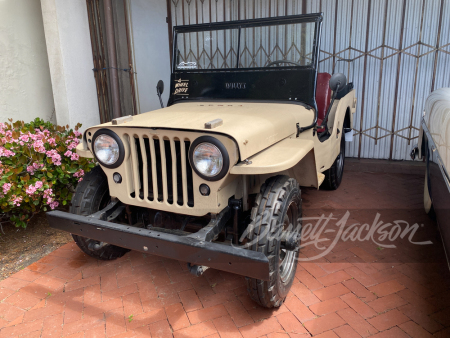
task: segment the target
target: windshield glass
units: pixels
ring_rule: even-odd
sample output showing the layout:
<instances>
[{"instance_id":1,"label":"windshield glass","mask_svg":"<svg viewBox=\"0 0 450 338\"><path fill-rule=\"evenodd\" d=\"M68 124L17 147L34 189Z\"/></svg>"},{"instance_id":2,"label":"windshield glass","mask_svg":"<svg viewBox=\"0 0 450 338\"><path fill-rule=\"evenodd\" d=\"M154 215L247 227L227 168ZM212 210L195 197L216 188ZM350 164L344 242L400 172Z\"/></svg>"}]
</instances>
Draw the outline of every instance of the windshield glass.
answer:
<instances>
[{"instance_id":1,"label":"windshield glass","mask_svg":"<svg viewBox=\"0 0 450 338\"><path fill-rule=\"evenodd\" d=\"M176 46L175 70L191 70L253 68L309 66L313 62L315 29L316 22L279 24L251 27L240 27L225 29L192 31L177 33Z\"/></svg>"}]
</instances>

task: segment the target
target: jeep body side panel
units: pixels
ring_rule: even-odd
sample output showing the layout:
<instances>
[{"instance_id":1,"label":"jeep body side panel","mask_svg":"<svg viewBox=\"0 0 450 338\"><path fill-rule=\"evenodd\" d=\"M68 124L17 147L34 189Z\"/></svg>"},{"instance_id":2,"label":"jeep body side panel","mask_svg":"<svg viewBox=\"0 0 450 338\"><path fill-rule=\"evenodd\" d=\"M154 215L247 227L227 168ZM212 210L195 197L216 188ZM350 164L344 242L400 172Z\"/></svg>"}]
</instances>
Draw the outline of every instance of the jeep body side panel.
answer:
<instances>
[{"instance_id":1,"label":"jeep body side panel","mask_svg":"<svg viewBox=\"0 0 450 338\"><path fill-rule=\"evenodd\" d=\"M306 140L312 140L314 143L314 149L317 168L317 172L323 172L331 167L340 151L340 142L339 142L341 135L343 138L343 126L347 110L350 114L350 128L353 128L353 115L356 110L356 104L355 91L353 90L339 100L334 102L333 106L330 113L330 119L333 118L333 124L330 130L331 135L326 141L321 142L318 137L313 135L314 131L312 130L307 130L299 135L299 139Z\"/></svg>"}]
</instances>

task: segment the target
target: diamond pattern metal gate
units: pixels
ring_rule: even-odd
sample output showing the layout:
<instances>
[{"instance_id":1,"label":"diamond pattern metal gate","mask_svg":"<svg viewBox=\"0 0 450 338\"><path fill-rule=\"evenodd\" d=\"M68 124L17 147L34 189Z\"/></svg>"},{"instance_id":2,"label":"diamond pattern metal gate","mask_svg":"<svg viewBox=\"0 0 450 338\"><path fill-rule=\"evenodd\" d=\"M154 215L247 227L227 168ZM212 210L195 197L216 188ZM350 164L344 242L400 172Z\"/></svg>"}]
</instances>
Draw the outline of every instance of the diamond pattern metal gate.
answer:
<instances>
[{"instance_id":1,"label":"diamond pattern metal gate","mask_svg":"<svg viewBox=\"0 0 450 338\"><path fill-rule=\"evenodd\" d=\"M324 12L319 71L333 73L343 71L354 84L358 100L358 105L354 123L354 142L347 144L347 155L353 157L403 160L409 158L409 151L417 141L418 133L425 100L430 92L440 87L450 87L450 15L450 0L168 0L170 5L169 20L171 25L180 25L319 12ZM273 50L258 50L269 55L275 52L285 55L284 42L281 38ZM296 46L301 56L301 48ZM196 51L189 51L198 56Z\"/></svg>"}]
</instances>

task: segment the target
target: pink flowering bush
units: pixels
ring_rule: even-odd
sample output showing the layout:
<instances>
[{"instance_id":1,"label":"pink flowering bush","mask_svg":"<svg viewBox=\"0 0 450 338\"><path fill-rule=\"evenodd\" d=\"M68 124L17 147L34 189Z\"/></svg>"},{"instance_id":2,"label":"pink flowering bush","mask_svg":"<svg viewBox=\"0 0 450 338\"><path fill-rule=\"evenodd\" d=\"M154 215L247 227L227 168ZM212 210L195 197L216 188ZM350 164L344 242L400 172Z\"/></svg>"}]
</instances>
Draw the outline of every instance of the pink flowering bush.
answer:
<instances>
[{"instance_id":1,"label":"pink flowering bush","mask_svg":"<svg viewBox=\"0 0 450 338\"><path fill-rule=\"evenodd\" d=\"M74 188L78 182L82 180L84 174L96 165L92 159L80 158L75 149L79 143L81 134L78 130L81 124L76 125L75 130L55 125L37 118L31 124L20 121L13 123L0 123L0 220L9 220L17 226L25 227L30 218L38 212L57 208L60 204L65 205L70 202Z\"/></svg>"}]
</instances>

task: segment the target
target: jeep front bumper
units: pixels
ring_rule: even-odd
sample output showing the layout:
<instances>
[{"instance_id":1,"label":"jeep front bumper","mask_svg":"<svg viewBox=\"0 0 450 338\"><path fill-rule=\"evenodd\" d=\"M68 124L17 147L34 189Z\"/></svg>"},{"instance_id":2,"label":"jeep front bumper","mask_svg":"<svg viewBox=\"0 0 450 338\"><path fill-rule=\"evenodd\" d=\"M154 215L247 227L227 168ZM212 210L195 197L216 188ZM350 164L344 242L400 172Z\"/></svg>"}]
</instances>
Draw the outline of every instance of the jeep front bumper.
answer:
<instances>
[{"instance_id":1,"label":"jeep front bumper","mask_svg":"<svg viewBox=\"0 0 450 338\"><path fill-rule=\"evenodd\" d=\"M220 270L262 280L269 280L269 265L267 257L262 253L218 243L195 239L195 233L188 236L184 236L108 222L90 217L77 215L60 211L52 211L47 213L47 217L50 227L66 231L81 236L137 251L190 263L196 265L201 265Z\"/></svg>"}]
</instances>

